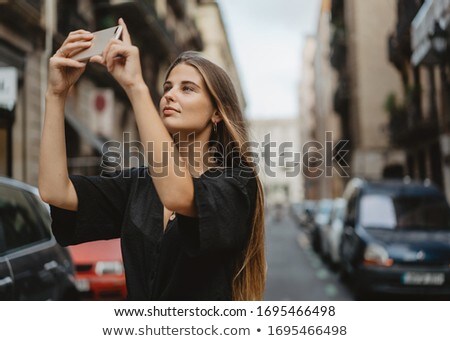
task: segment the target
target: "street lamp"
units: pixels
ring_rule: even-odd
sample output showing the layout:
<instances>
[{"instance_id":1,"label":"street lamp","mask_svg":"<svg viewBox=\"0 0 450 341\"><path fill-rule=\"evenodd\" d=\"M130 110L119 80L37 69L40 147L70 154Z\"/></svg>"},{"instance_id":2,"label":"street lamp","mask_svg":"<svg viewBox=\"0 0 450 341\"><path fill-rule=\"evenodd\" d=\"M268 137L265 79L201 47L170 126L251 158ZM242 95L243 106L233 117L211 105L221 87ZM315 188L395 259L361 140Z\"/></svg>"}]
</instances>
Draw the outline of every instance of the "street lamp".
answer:
<instances>
[{"instance_id":1,"label":"street lamp","mask_svg":"<svg viewBox=\"0 0 450 341\"><path fill-rule=\"evenodd\" d=\"M445 59L447 55L448 43L448 35L446 31L442 28L438 21L435 22L435 27L434 32L430 37L432 46L439 59L440 64L441 63L445 62Z\"/></svg>"}]
</instances>

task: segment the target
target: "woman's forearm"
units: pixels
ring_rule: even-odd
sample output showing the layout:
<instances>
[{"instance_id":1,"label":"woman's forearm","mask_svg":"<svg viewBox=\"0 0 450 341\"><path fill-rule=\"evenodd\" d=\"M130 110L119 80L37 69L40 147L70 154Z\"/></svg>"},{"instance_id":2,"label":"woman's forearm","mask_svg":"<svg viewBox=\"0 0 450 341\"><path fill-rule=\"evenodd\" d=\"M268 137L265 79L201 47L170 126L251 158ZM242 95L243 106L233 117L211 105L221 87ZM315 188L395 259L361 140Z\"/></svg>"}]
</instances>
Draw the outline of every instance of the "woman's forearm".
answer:
<instances>
[{"instance_id":1,"label":"woman's forearm","mask_svg":"<svg viewBox=\"0 0 450 341\"><path fill-rule=\"evenodd\" d=\"M60 96L47 93L46 98L46 103L45 116L41 141L39 167L39 191L42 199L48 203L59 207L73 210L77 208L77 198L72 184L68 176L65 136L64 119L64 114L65 96Z\"/></svg>"},{"instance_id":2,"label":"woman's forearm","mask_svg":"<svg viewBox=\"0 0 450 341\"><path fill-rule=\"evenodd\" d=\"M193 181L189 171L187 162L180 157L178 151L173 142L172 138L160 118L158 112L153 103L148 89L145 84L140 84L132 89L128 89L127 92L133 107L141 139L149 166L149 171L156 189L161 200L165 207L182 214L193 215L193 196L194 192L193 185Z\"/></svg>"}]
</instances>

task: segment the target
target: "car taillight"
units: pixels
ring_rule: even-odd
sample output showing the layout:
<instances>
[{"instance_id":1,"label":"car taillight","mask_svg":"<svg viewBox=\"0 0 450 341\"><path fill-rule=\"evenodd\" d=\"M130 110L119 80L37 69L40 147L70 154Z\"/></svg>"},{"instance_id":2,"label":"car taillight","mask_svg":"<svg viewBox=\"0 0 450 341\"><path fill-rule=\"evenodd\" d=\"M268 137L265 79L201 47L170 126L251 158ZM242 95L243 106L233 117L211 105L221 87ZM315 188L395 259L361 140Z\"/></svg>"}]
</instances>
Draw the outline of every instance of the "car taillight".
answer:
<instances>
[{"instance_id":1,"label":"car taillight","mask_svg":"<svg viewBox=\"0 0 450 341\"><path fill-rule=\"evenodd\" d=\"M368 244L364 253L364 259L363 264L369 266L382 266L389 267L393 265L393 259L389 258L388 251L382 246L378 244L372 243Z\"/></svg>"},{"instance_id":2,"label":"car taillight","mask_svg":"<svg viewBox=\"0 0 450 341\"><path fill-rule=\"evenodd\" d=\"M97 275L106 275L110 274L115 275L122 275L124 272L124 270L122 262L118 261L113 261L109 262L105 261L99 261L101 262L97 262L95 267L95 271Z\"/></svg>"}]
</instances>

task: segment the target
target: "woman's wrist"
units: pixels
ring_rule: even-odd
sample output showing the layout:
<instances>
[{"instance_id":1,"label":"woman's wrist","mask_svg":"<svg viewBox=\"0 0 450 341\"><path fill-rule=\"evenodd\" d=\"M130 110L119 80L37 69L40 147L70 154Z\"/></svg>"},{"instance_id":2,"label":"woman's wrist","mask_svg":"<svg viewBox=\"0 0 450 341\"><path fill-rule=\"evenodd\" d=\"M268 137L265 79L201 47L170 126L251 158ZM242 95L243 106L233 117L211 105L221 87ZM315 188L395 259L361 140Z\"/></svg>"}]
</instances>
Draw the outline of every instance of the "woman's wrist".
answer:
<instances>
[{"instance_id":1,"label":"woman's wrist","mask_svg":"<svg viewBox=\"0 0 450 341\"><path fill-rule=\"evenodd\" d=\"M68 92L69 91L63 91L57 90L51 87L48 87L45 95L46 99L47 100L51 99L64 100L66 99Z\"/></svg>"},{"instance_id":2,"label":"woman's wrist","mask_svg":"<svg viewBox=\"0 0 450 341\"><path fill-rule=\"evenodd\" d=\"M149 94L149 89L148 87L143 80L126 87L125 90L130 100L133 101L133 99L140 96L144 94Z\"/></svg>"}]
</instances>

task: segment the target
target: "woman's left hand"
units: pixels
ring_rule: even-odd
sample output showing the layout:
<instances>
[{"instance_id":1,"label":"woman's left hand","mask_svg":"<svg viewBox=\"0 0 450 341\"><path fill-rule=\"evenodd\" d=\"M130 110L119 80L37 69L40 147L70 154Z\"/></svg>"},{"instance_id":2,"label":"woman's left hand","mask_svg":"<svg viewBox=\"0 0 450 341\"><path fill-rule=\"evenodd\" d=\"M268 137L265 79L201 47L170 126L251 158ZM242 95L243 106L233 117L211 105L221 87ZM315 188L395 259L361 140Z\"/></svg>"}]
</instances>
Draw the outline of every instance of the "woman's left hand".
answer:
<instances>
[{"instance_id":1,"label":"woman's left hand","mask_svg":"<svg viewBox=\"0 0 450 341\"><path fill-rule=\"evenodd\" d=\"M126 92L140 85L144 84L141 67L139 50L136 46L132 45L130 36L125 23L121 17L118 23L123 27L122 40L116 39L111 39L101 56L96 56L91 58L90 61L99 63L105 65L112 76L116 79Z\"/></svg>"}]
</instances>

